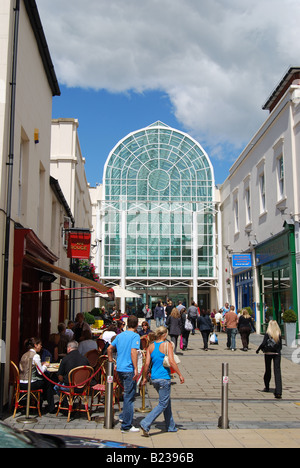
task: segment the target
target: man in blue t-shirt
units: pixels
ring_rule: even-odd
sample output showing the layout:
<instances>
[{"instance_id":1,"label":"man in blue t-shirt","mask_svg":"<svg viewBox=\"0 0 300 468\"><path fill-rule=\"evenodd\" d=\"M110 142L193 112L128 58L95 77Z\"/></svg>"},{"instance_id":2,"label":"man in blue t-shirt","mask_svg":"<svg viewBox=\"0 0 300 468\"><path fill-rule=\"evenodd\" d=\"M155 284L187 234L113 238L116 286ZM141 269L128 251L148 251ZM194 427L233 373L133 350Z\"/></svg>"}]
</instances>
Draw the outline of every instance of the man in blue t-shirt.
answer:
<instances>
[{"instance_id":1,"label":"man in blue t-shirt","mask_svg":"<svg viewBox=\"0 0 300 468\"><path fill-rule=\"evenodd\" d=\"M122 432L137 432L140 430L132 425L134 410L134 403L138 374L138 351L140 348L140 337L136 332L138 324L138 318L135 316L129 316L127 324L127 330L117 335L113 342L107 350L108 358L111 363L113 360L113 352L117 350L117 370L119 378L124 388L123 410L119 417L121 423L121 428Z\"/></svg>"}]
</instances>

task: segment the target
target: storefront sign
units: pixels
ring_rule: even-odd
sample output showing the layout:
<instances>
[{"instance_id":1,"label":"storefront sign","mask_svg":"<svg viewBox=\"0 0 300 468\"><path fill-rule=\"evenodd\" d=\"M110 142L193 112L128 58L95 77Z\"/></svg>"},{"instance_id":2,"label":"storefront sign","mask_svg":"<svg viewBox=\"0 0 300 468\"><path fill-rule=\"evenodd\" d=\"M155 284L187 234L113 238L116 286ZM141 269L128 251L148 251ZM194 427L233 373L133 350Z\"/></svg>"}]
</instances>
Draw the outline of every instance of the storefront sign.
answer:
<instances>
[{"instance_id":1,"label":"storefront sign","mask_svg":"<svg viewBox=\"0 0 300 468\"><path fill-rule=\"evenodd\" d=\"M233 255L232 258L232 267L235 269L244 269L251 268L252 266L252 258L251 254L241 254L237 255Z\"/></svg>"},{"instance_id":2,"label":"storefront sign","mask_svg":"<svg viewBox=\"0 0 300 468\"><path fill-rule=\"evenodd\" d=\"M79 259L89 259L90 255L91 234L89 230L76 230L70 229L68 239L68 258Z\"/></svg>"},{"instance_id":3,"label":"storefront sign","mask_svg":"<svg viewBox=\"0 0 300 468\"><path fill-rule=\"evenodd\" d=\"M270 240L257 248L255 254L256 252L256 259L257 265L263 265L267 263L273 262L281 258L289 255L289 239L288 234L289 233L285 232L279 236L275 238Z\"/></svg>"}]
</instances>

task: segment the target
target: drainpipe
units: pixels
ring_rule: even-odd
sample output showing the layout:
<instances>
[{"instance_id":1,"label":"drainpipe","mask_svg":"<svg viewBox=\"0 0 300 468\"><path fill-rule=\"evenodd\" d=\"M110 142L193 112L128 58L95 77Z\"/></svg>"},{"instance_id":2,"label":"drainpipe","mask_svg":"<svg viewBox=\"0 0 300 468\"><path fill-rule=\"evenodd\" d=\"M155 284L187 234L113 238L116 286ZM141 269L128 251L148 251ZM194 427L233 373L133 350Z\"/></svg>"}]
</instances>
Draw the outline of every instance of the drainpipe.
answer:
<instances>
[{"instance_id":1,"label":"drainpipe","mask_svg":"<svg viewBox=\"0 0 300 468\"><path fill-rule=\"evenodd\" d=\"M6 344L7 314L8 277L9 269L10 232L12 196L13 171L14 149L14 138L15 116L16 88L17 64L18 40L20 8L20 0L16 0L16 5L14 9L15 14L14 27L13 58L12 66L11 91L10 118L9 140L8 171L7 193L6 210L5 244L3 279L3 296L2 319L2 333L1 331L2 344ZM0 418L3 419L4 385L5 387L5 362L1 362L0 375Z\"/></svg>"}]
</instances>

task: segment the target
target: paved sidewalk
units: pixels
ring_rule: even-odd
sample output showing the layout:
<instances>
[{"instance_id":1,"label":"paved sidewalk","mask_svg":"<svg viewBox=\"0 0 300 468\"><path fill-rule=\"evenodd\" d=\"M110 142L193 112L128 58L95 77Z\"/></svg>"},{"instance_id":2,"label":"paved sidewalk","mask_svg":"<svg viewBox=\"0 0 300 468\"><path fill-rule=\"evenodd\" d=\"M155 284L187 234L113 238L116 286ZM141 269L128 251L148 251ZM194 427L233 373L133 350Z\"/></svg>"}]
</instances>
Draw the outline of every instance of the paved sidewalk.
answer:
<instances>
[{"instance_id":1,"label":"paved sidewalk","mask_svg":"<svg viewBox=\"0 0 300 468\"><path fill-rule=\"evenodd\" d=\"M24 428L46 433L68 434L122 441L153 448L175 448L179 450L184 448L243 447L300 447L300 396L299 392L300 366L292 361L292 354L298 352L284 346L282 362L283 396L282 400L275 400L272 392L273 378L270 393L263 393L264 356L261 352L258 356L255 352L263 336L251 335L249 352L242 352L239 334L237 338L237 350L233 352L226 349L226 334L218 333L219 345L211 345L209 351L203 351L202 338L198 330L195 335L191 336L188 350L184 352L178 351L181 362L180 366L186 382L181 386L178 377L174 377L172 387L172 403L173 415L179 429L177 433L165 433L163 417L158 418L151 429L149 438L145 438L140 434L121 434L117 411L116 409L114 430L103 429L103 423L94 419L89 423L84 414L78 415L68 423L65 416L43 415L37 423L24 426L8 415L5 422L20 429ZM218 429L218 422L221 412L222 366L226 362L229 367L229 414L230 428L226 430ZM157 405L157 394L153 387L148 383L145 404L149 408ZM135 425L139 425L144 416L139 412L135 412ZM135 408L142 408L141 396L137 396ZM93 416L100 415L96 412Z\"/></svg>"}]
</instances>

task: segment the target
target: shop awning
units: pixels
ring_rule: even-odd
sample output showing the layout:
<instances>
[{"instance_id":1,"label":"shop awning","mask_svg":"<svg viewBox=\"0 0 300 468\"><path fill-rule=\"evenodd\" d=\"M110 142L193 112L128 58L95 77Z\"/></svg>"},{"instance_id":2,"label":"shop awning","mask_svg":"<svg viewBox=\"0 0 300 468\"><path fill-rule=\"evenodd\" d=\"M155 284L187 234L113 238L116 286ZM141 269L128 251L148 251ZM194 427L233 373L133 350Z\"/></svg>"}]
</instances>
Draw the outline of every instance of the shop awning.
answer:
<instances>
[{"instance_id":1,"label":"shop awning","mask_svg":"<svg viewBox=\"0 0 300 468\"><path fill-rule=\"evenodd\" d=\"M112 288L107 287L102 284L76 274L49 263L43 260L34 257L28 254L26 254L23 259L40 269L51 273L55 273L63 277L79 283L83 285L87 286L93 289L102 294L112 294L113 292Z\"/></svg>"},{"instance_id":2,"label":"shop awning","mask_svg":"<svg viewBox=\"0 0 300 468\"><path fill-rule=\"evenodd\" d=\"M127 290L118 286L113 286L112 289L114 290L114 294L115 298L139 298L141 297L140 294L134 293L133 291ZM107 296L106 294L102 294L102 293L98 295L100 296L106 298ZM98 293L96 294L97 296L98 294Z\"/></svg>"}]
</instances>

